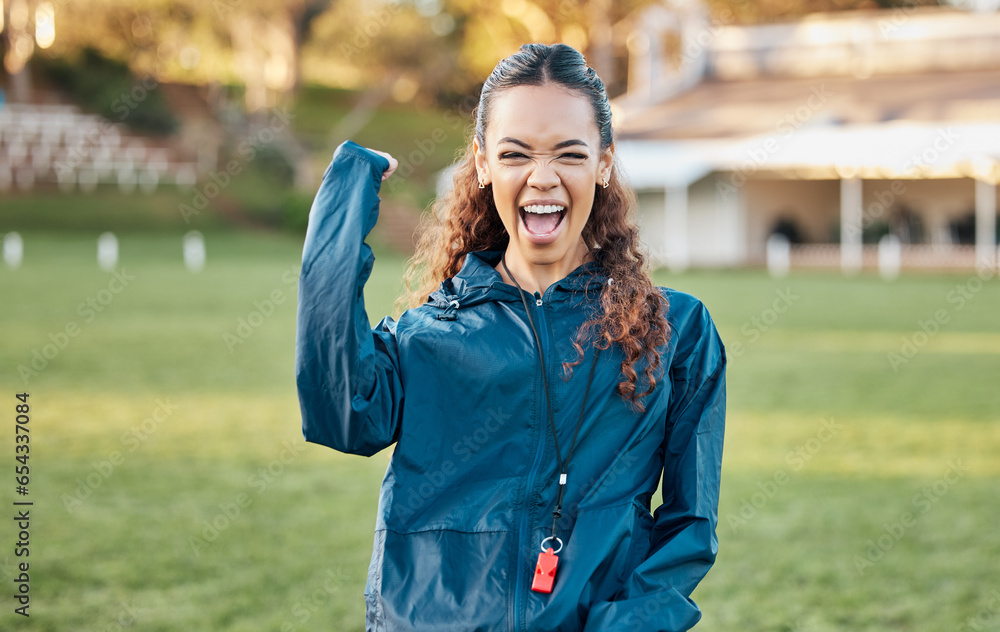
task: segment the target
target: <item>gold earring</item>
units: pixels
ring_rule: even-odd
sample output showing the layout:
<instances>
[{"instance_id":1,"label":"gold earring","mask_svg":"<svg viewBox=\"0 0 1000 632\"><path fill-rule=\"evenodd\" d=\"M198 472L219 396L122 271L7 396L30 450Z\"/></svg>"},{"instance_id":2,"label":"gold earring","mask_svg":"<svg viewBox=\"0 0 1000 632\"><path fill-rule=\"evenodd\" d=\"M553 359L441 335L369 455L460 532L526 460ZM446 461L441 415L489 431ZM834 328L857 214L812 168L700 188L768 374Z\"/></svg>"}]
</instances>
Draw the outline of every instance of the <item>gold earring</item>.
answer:
<instances>
[{"instance_id":1,"label":"gold earring","mask_svg":"<svg viewBox=\"0 0 1000 632\"><path fill-rule=\"evenodd\" d=\"M479 180L479 189L485 189L485 185L483 181L484 180Z\"/></svg>"},{"instance_id":2,"label":"gold earring","mask_svg":"<svg viewBox=\"0 0 1000 632\"><path fill-rule=\"evenodd\" d=\"M602 188L606 189L609 185L609 182L607 178L605 176L603 183Z\"/></svg>"}]
</instances>

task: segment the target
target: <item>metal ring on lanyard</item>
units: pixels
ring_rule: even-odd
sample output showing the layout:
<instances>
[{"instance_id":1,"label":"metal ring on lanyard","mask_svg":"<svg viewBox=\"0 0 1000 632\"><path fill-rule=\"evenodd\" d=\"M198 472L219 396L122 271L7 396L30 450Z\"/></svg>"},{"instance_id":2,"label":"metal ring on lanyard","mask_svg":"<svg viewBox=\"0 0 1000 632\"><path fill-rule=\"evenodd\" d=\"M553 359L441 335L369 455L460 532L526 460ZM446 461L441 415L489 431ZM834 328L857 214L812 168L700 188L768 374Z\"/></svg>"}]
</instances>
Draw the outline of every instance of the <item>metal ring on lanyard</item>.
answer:
<instances>
[{"instance_id":1,"label":"metal ring on lanyard","mask_svg":"<svg viewBox=\"0 0 1000 632\"><path fill-rule=\"evenodd\" d=\"M541 545L541 550L545 551L547 547L545 545L546 542L553 539L558 542L559 548L553 551L553 554L558 554L563 547L563 543L560 538L551 536L542 540Z\"/></svg>"}]
</instances>

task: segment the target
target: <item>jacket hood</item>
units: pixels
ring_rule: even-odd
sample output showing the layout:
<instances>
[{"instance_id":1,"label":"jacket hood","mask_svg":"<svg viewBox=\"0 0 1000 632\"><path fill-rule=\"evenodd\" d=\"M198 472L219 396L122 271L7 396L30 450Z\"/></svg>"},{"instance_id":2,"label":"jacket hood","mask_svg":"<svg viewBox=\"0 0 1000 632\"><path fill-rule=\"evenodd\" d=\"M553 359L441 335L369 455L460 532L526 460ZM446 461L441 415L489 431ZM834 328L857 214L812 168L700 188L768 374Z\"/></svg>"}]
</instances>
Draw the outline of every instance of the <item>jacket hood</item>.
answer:
<instances>
[{"instance_id":1,"label":"jacket hood","mask_svg":"<svg viewBox=\"0 0 1000 632\"><path fill-rule=\"evenodd\" d=\"M445 314L437 316L442 320L454 320L454 309L490 301L505 301L520 302L517 288L504 282L499 272L495 269L504 254L504 250L487 250L468 253L459 272L453 277L446 279L428 298L427 303L445 310ZM564 278L554 283L546 293L552 292L550 300L558 300L560 293L567 296L581 290L599 289L608 281L601 264L604 252L597 248L593 260L579 266Z\"/></svg>"}]
</instances>

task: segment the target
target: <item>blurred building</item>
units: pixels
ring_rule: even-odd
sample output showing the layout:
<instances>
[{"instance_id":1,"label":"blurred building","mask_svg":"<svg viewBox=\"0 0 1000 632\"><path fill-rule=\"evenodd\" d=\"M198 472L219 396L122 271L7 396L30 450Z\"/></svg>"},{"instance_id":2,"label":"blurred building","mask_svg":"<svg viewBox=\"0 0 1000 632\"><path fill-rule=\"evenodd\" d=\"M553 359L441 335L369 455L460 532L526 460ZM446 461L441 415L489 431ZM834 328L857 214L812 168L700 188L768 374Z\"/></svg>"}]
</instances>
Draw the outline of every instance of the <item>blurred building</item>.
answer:
<instances>
[{"instance_id":1,"label":"blurred building","mask_svg":"<svg viewBox=\"0 0 1000 632\"><path fill-rule=\"evenodd\" d=\"M619 157L639 195L643 233L656 262L672 267L749 265L763 262L769 235L781 233L790 240L792 266L840 266L849 271L876 264L878 240L890 233L899 239L903 267L991 267L997 264L997 182L1000 177L1000 14L934 7L818 14L794 23L736 26L730 20L710 18L702 3L651 7L629 38L629 91L613 103Z\"/></svg>"},{"instance_id":2,"label":"blurred building","mask_svg":"<svg viewBox=\"0 0 1000 632\"><path fill-rule=\"evenodd\" d=\"M49 187L56 184L63 191L93 191L100 184L115 184L123 192L141 191L151 193L164 184L190 188L195 184L199 165L190 158L191 151L182 152L183 147L171 139L154 138L134 132L124 125L94 114L82 112L76 105L56 102L28 102L24 103L8 103L0 107L0 193L15 189L22 192L29 192L38 186Z\"/></svg>"}]
</instances>

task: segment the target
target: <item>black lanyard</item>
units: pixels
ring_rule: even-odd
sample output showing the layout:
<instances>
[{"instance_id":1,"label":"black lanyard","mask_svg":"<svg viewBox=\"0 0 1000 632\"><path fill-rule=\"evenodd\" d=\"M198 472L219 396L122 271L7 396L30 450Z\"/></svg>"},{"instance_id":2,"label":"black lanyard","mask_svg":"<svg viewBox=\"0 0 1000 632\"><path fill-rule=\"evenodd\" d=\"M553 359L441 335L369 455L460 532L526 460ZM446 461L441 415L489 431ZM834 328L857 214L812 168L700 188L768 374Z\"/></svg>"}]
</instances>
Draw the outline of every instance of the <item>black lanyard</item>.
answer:
<instances>
[{"instance_id":1,"label":"black lanyard","mask_svg":"<svg viewBox=\"0 0 1000 632\"><path fill-rule=\"evenodd\" d=\"M504 254L501 260L502 266L507 274L514 282L518 289L525 308L529 323L537 344L547 405L550 430L553 437L559 474L557 499L553 515L552 531L550 538L560 543L561 549L561 541L556 536L558 520L561 516L562 503L567 479L567 469L575 447L584 416L586 401L592 381L597 361L601 350L597 347L594 355L577 424L574 433L565 462L561 457L558 439L553 414L540 338L533 321L525 296L525 292L507 268Z\"/></svg>"}]
</instances>

